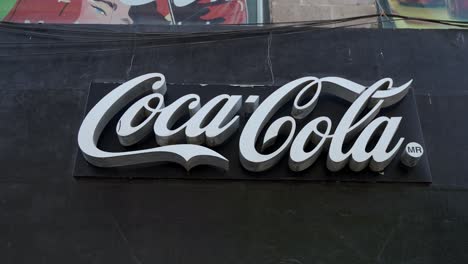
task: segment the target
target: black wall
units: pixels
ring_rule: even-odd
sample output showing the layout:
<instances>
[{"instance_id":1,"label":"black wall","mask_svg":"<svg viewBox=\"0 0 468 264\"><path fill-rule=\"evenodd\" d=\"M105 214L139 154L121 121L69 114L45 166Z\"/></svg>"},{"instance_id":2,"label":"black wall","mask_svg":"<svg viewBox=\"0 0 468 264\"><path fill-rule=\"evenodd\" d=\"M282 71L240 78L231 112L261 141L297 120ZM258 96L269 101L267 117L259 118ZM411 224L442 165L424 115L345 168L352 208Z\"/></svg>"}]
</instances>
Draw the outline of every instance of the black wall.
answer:
<instances>
[{"instance_id":1,"label":"black wall","mask_svg":"<svg viewBox=\"0 0 468 264\"><path fill-rule=\"evenodd\" d=\"M0 263L13 263L288 263L466 263L468 259L468 126L466 120L468 105L468 33L464 31L331 29L289 33L211 36L202 40L183 38L164 40L90 42L81 35L68 32L65 40L57 37L57 31L38 30L27 32L7 27L0 30ZM217 181L186 181L164 180L157 181L77 180L71 175L77 151L76 136L84 113L87 91L91 81L120 82L147 72L162 72L170 83L251 84L280 85L302 76L340 76L365 84L389 76L399 84L413 79L433 180L433 185L269 182Z\"/></svg>"}]
</instances>

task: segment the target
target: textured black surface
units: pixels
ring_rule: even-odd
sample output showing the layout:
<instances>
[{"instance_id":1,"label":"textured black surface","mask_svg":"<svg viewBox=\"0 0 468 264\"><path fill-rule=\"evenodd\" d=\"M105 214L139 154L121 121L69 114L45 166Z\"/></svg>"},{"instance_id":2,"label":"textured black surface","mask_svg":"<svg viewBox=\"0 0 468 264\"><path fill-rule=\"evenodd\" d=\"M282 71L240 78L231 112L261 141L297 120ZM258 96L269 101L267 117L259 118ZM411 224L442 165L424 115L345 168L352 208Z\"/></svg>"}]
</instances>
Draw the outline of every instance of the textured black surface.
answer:
<instances>
[{"instance_id":1,"label":"textured black surface","mask_svg":"<svg viewBox=\"0 0 468 264\"><path fill-rule=\"evenodd\" d=\"M122 44L121 50L103 51L106 45L58 47L57 41L18 33L0 32L2 42L45 42L44 48L26 44L0 45L0 163L2 170L0 181L0 263L336 263L466 263L468 259L468 159L466 114L468 109L468 77L466 70L468 63L468 31L321 30L291 34L276 34L206 43L188 43L163 47L141 48ZM413 79L433 180L432 186L418 186L402 184L336 184L208 181L76 180L72 175L76 151L76 135L84 112L86 92L91 82L121 82L145 72L163 72L170 83L231 83L281 85L297 77L334 75L364 82L390 76L398 83Z\"/></svg>"},{"instance_id":2,"label":"textured black surface","mask_svg":"<svg viewBox=\"0 0 468 264\"><path fill-rule=\"evenodd\" d=\"M294 172L288 169L288 154L276 165L272 169L259 173L252 173L242 168L239 157L239 139L247 118L242 112L240 118L240 127L234 135L223 144L213 149L229 160L229 169L225 171L207 166L199 166L187 172L182 166L171 163L162 163L136 167L112 168L99 168L87 163L80 151L76 159L73 176L78 177L105 178L125 178L135 179L142 178L173 179L264 180L290 180L325 181L380 182L400 182L431 183L431 178L429 163L425 154L415 168L407 168L400 163L400 152L390 165L381 173L364 170L357 174L347 168L338 172L331 172L326 169L326 150L321 156L311 167L301 172ZM189 94L198 94L203 105L214 97L221 94L241 95L244 100L251 95L258 95L261 103L278 88L270 86L254 87L236 87L224 85L168 85L165 97L165 105L167 106L182 96ZM396 117L402 117L402 121L390 148L395 145L399 138L405 139L402 149L410 142L418 142L425 148L416 105L412 89L402 101L395 105L382 110L379 116ZM333 96L322 93L317 106L308 118L297 122L296 135L309 122L315 118L326 116L330 118L335 129L342 117L351 104ZM157 147L154 135L135 146L125 147L121 145L115 132L118 121L128 107L121 110L109 123L104 130L98 142L98 147L106 151L119 152L147 149ZM110 83L92 83L90 89L86 105L86 112L90 111L101 99L119 85ZM280 117L290 115L292 101L270 119L265 128ZM348 149L352 146L346 145L344 149ZM257 140L261 142L263 135ZM281 138L278 142L284 142Z\"/></svg>"}]
</instances>

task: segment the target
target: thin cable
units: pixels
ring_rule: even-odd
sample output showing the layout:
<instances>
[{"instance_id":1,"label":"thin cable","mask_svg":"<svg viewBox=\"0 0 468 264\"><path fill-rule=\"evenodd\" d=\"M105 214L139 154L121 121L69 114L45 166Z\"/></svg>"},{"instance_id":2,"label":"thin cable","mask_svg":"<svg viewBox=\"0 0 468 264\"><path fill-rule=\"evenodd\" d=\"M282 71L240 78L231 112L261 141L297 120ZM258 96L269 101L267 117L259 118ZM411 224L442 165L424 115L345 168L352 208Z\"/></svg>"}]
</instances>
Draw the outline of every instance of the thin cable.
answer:
<instances>
[{"instance_id":1,"label":"thin cable","mask_svg":"<svg viewBox=\"0 0 468 264\"><path fill-rule=\"evenodd\" d=\"M111 43L124 44L129 41L145 42L162 41L186 41L183 43L196 43L197 38L210 37L214 38L218 40L223 37L227 38L236 39L247 37L250 35L256 36L257 35L261 36L273 32L280 34L283 32L290 33L309 28L313 28L333 24L347 23L368 18L376 17L379 15L368 15L356 17L329 20L311 21L304 23L289 22L284 26L278 25L268 26L259 29L253 28L238 30L226 30L210 32L202 32L154 33L124 33L125 35L118 33L110 33L111 38L101 38L94 36L87 37L64 34L53 34L43 31L48 28L32 28L37 30L41 30L40 32L28 30L27 31L19 29L17 24L7 24L4 28L0 22L0 29L16 33L22 33L34 36L46 37L52 40L58 40L58 42L51 43L49 42L6 42L0 43L2 46L25 45L34 45L43 46L52 44L57 47L61 46L67 46L75 44L86 45ZM446 25L459 27L468 28L468 22L462 22L456 21L454 22L445 20L439 20L438 23ZM408 17L397 15L391 15L393 20L416 20L421 21L432 22L435 20ZM375 23L363 23L359 25L371 24ZM74 33L80 32L80 30L75 30ZM335 26L335 28L340 28L340 26Z\"/></svg>"},{"instance_id":2,"label":"thin cable","mask_svg":"<svg viewBox=\"0 0 468 264\"><path fill-rule=\"evenodd\" d=\"M273 24L265 24L266 26L262 28L252 28L237 30L215 30L211 32L202 31L200 32L153 32L149 33L137 32L128 33L124 32L106 32L103 38L103 32L98 30L90 31L76 30L72 31L68 29L65 30L55 29L49 31L57 31L61 34L56 34L45 32L39 32L36 30L43 30L47 28L18 27L16 23L12 28L11 24L6 24L0 23L0 30L14 31L20 33L28 33L32 35L63 38L61 39L72 38L85 40L104 41L117 41L135 40L156 40L161 39L161 36L175 37L192 36L199 35L204 36L224 34L247 33L255 33L275 31L289 29L293 27L304 26L323 26L331 24L338 24L357 20L378 17L382 15L375 14L369 15L331 20L326 20L299 22L289 22ZM422 18L409 17L398 15L387 15L387 17L398 18L436 23L457 27L461 27L464 28L468 26L468 22L463 21L443 20L426 19ZM83 33L92 34L86 37ZM233 25L229 26L223 26L223 28L235 26ZM80 33L82 34L68 34L73 33Z\"/></svg>"},{"instance_id":3,"label":"thin cable","mask_svg":"<svg viewBox=\"0 0 468 264\"><path fill-rule=\"evenodd\" d=\"M65 55L85 53L100 53L104 52L125 51L131 54L131 48L127 47L122 47L118 48L97 49L91 50L77 50L70 52L65 51L61 52L55 52L33 53L28 53L12 54L0 55L0 57L19 57L40 56L61 55ZM159 48L164 47L171 47L179 45L192 45L207 44L215 42L219 42L219 40L211 40L209 41L201 41L189 43L158 44L156 45L140 46L135 48L138 49ZM363 25L371 25L380 23L378 22L372 22L370 23L358 23L354 24L344 25L340 27L328 28L311 28L295 32L284 32L289 34L296 33L300 33L312 31L320 31L333 30L341 28L345 28ZM247 39L259 37L260 36L249 36L241 39ZM224 41L229 41L227 40L221 40Z\"/></svg>"}]
</instances>

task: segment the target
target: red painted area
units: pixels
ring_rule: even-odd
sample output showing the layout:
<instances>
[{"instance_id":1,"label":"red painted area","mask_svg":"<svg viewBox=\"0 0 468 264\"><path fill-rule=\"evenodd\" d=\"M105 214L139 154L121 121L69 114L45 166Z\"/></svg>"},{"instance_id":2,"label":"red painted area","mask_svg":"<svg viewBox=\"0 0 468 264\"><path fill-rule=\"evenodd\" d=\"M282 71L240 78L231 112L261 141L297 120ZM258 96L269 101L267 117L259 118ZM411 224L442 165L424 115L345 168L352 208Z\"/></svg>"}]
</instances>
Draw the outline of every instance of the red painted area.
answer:
<instances>
[{"instance_id":1,"label":"red painted area","mask_svg":"<svg viewBox=\"0 0 468 264\"><path fill-rule=\"evenodd\" d=\"M235 0L237 1L232 1L217 5L209 6L210 12L207 14L201 17L201 19L206 20L212 20L218 18L224 18L225 20L222 24L241 24L247 22L247 6L245 0ZM205 3L209 3L211 0L201 0L198 2Z\"/></svg>"},{"instance_id":2,"label":"red painted area","mask_svg":"<svg viewBox=\"0 0 468 264\"><path fill-rule=\"evenodd\" d=\"M246 0L234 0L226 2L213 4L210 0L197 0L196 4L201 6L205 6L209 9L208 13L200 17L203 20L207 21L221 18L225 21L221 24L242 24L247 22L247 18L248 16ZM161 14L165 18L170 12L168 0L156 0L157 6L157 12Z\"/></svg>"},{"instance_id":3,"label":"red painted area","mask_svg":"<svg viewBox=\"0 0 468 264\"><path fill-rule=\"evenodd\" d=\"M60 23L69 24L77 22L80 23L103 24L129 24L133 22L129 16L129 9L133 7L116 0L96 1L80 0L18 0L3 21L21 23ZM210 22L226 24L243 24L248 23L247 0L220 0L216 1L206 0L194 0L193 3L181 8L174 6L172 8L177 21L189 24L194 21L201 22ZM170 20L171 10L169 4L169 0L154 0L156 4L156 9L148 11L162 15L166 20ZM104 9L101 13L94 6ZM108 7L111 3L113 6ZM188 16L189 20L185 20Z\"/></svg>"},{"instance_id":4,"label":"red painted area","mask_svg":"<svg viewBox=\"0 0 468 264\"><path fill-rule=\"evenodd\" d=\"M81 0L68 0L68 4L66 0L62 1L56 0L18 0L18 2L4 19L4 21L22 23L37 23L41 22L46 23L74 23L80 14L82 2Z\"/></svg>"}]
</instances>

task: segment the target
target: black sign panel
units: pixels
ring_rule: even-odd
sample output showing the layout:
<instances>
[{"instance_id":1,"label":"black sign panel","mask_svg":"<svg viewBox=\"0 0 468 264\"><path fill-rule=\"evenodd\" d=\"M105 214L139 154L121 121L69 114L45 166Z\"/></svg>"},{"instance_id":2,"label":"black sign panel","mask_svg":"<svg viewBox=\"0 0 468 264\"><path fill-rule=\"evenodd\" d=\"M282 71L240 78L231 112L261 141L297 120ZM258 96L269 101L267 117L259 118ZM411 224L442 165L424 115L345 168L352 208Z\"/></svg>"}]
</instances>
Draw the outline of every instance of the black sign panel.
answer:
<instances>
[{"instance_id":1,"label":"black sign panel","mask_svg":"<svg viewBox=\"0 0 468 264\"><path fill-rule=\"evenodd\" d=\"M130 179L141 178L164 179L197 179L206 180L210 179L225 180L288 180L311 181L346 181L369 182L400 182L431 183L431 176L426 153L415 167L409 168L401 165L399 153L383 172L373 172L368 169L358 172L354 172L347 168L337 172L331 172L326 167L326 159L327 151L324 151L317 161L309 168L301 172L294 172L289 169L287 155L276 165L272 169L262 172L251 172L244 169L240 163L239 154L239 137L248 116L241 112L241 125L238 131L227 142L220 146L212 148L230 161L229 170L225 171L208 166L199 166L187 171L181 165L169 163L162 163L116 168L100 168L89 164L78 150L74 172L74 177L105 178L121 178ZM168 85L168 91L165 97L166 105L187 94L193 93L200 96L202 105L214 97L221 94L240 95L245 99L250 95L260 95L260 103L279 87L242 87L223 85ZM412 89L405 98L397 104L381 110L379 116L401 116L402 120L394 140L401 137L405 138L401 151L408 142L416 142L425 147L414 97ZM332 120L333 130L345 112L350 107L350 103L330 95L322 94L315 109L306 119L297 121L297 132L312 119L322 116L327 116ZM150 148L157 146L155 138L151 137L142 142L130 147L124 147L119 143L115 130L118 120L127 108L125 108L112 119L102 133L97 146L105 151L120 152ZM86 113L103 97L120 84L109 83L93 83L90 87L87 105ZM289 115L291 107L284 107L272 118L272 122L279 117ZM345 149L351 147L344 145ZM282 140L278 139L280 145Z\"/></svg>"}]
</instances>

